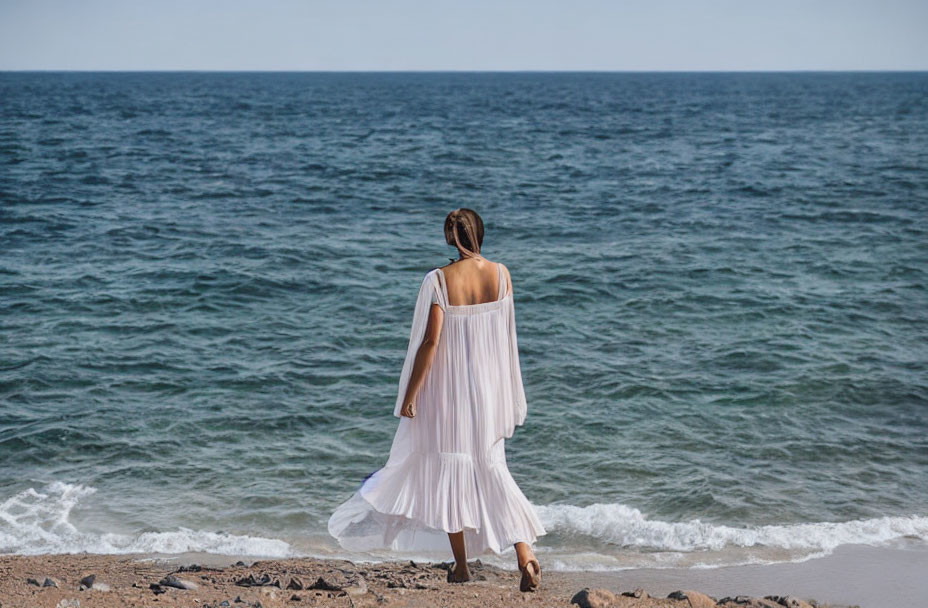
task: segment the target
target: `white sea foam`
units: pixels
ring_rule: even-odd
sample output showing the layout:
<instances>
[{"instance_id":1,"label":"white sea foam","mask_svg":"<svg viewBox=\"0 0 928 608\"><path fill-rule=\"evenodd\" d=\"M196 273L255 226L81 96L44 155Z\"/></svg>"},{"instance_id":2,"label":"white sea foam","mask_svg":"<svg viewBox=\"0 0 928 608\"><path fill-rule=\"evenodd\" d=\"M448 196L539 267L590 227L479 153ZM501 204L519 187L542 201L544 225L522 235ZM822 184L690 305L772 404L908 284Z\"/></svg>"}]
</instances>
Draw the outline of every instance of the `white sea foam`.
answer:
<instances>
[{"instance_id":1,"label":"white sea foam","mask_svg":"<svg viewBox=\"0 0 928 608\"><path fill-rule=\"evenodd\" d=\"M213 554L272 557L288 557L292 555L291 548L287 542L275 539L196 530L180 527L173 531L147 532L135 535L119 534L109 532L93 533L78 530L70 521L71 512L81 499L96 493L93 487L54 482L40 492L30 488L0 503L0 553L24 554L74 553L83 552L104 554L155 553L170 554L192 552L204 552Z\"/></svg>"},{"instance_id":2,"label":"white sea foam","mask_svg":"<svg viewBox=\"0 0 928 608\"><path fill-rule=\"evenodd\" d=\"M850 544L878 545L903 537L928 540L928 517L919 516L884 517L861 520L748 527L734 527L707 523L696 520L681 522L668 522L648 519L641 511L619 504L595 504L585 507L562 505L541 506L537 508L546 529L564 536L585 535L616 546L662 551L684 552L703 551L719 551L733 547L762 547L810 552L826 553L841 545Z\"/></svg>"},{"instance_id":3,"label":"white sea foam","mask_svg":"<svg viewBox=\"0 0 928 608\"><path fill-rule=\"evenodd\" d=\"M566 546L552 546L543 538L538 548L556 569L612 570L639 567L710 567L735 564L799 561L828 554L837 547L846 544L880 545L902 538L928 540L928 516L885 517L854 521L737 527L706 523L698 520L675 522L649 520L640 510L617 504L595 504L585 507L554 505L536 507L548 533L564 541ZM278 539L178 527L172 530L124 534L77 529L70 515L81 500L97 492L88 486L55 482L38 491L32 487L0 502L0 553L12 554L87 553L116 554L174 554L196 552L235 556L286 557L306 556L333 557L332 547L301 546L299 538L292 543ZM615 549L609 555L589 551L591 538ZM496 556L488 556L487 561L495 563ZM345 558L365 557L345 554Z\"/></svg>"}]
</instances>

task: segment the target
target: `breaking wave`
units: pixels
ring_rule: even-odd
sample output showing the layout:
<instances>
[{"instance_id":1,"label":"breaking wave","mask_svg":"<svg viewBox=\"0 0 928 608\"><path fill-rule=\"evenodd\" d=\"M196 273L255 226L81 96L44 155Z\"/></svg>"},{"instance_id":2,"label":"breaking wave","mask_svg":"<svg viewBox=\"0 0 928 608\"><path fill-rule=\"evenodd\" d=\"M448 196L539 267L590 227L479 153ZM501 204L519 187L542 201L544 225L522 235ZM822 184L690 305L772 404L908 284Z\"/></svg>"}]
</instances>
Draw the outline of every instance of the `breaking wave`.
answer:
<instances>
[{"instance_id":1,"label":"breaking wave","mask_svg":"<svg viewBox=\"0 0 928 608\"><path fill-rule=\"evenodd\" d=\"M829 522L737 527L707 523L697 520L682 522L668 522L648 519L641 511L619 504L595 504L584 507L565 505L540 506L536 508L547 529L564 536L585 535L616 546L662 551L684 552L703 551L718 551L733 547L763 547L828 553L840 545L851 544L878 545L904 537L928 540L928 517L918 516L885 517L841 522Z\"/></svg>"},{"instance_id":2,"label":"breaking wave","mask_svg":"<svg viewBox=\"0 0 928 608\"><path fill-rule=\"evenodd\" d=\"M11 554L97 553L102 554L170 554L192 552L201 552L223 555L249 555L279 558L290 557L292 553L289 543L278 539L196 530L180 527L173 531L145 532L136 535L81 532L69 521L71 512L81 499L94 494L96 489L88 486L55 482L40 491L30 488L0 503L0 553Z\"/></svg>"},{"instance_id":3,"label":"breaking wave","mask_svg":"<svg viewBox=\"0 0 928 608\"><path fill-rule=\"evenodd\" d=\"M606 569L636 567L708 567L741 563L766 563L803 560L829 554L838 546L849 544L879 545L904 538L928 541L928 517L915 515L847 521L741 527L713 524L700 521L671 522L649 519L640 510L619 504L595 504L587 506L553 505L536 507L549 535L556 535L568 545L576 544L576 551L561 547L539 547L551 561L555 569ZM176 554L198 552L220 555L277 558L306 556L329 557L333 554L278 539L178 527L169 531L150 531L133 534L79 530L71 520L71 513L81 500L95 493L97 489L84 485L53 482L40 491L30 487L0 502L0 553L25 555L85 552L103 554ZM589 551L590 540L615 549L613 556ZM494 555L486 561L498 561Z\"/></svg>"}]
</instances>

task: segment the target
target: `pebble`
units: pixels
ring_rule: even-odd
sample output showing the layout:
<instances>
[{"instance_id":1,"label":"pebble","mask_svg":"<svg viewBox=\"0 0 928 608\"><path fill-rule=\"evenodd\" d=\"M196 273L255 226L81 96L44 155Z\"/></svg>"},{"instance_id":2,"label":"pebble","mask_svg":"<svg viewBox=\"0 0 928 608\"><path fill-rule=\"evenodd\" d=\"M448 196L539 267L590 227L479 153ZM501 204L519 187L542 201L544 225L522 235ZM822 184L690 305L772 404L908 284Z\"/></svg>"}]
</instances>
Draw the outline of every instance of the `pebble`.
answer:
<instances>
[{"instance_id":1,"label":"pebble","mask_svg":"<svg viewBox=\"0 0 928 608\"><path fill-rule=\"evenodd\" d=\"M735 597L728 597L724 598L718 602L720 605L728 603L729 604L733 604L747 608L782 608L780 603L766 599L740 595Z\"/></svg>"},{"instance_id":2,"label":"pebble","mask_svg":"<svg viewBox=\"0 0 928 608\"><path fill-rule=\"evenodd\" d=\"M687 600L689 608L714 608L717 604L716 600L700 592L689 590L677 590L668 595L668 599L676 599Z\"/></svg>"},{"instance_id":3,"label":"pebble","mask_svg":"<svg viewBox=\"0 0 928 608\"><path fill-rule=\"evenodd\" d=\"M650 597L644 589L639 587L632 591L627 591L622 593L622 596L643 599L647 599Z\"/></svg>"},{"instance_id":4,"label":"pebble","mask_svg":"<svg viewBox=\"0 0 928 608\"><path fill-rule=\"evenodd\" d=\"M168 575L158 582L162 586L171 587L183 590L194 590L198 588L197 584L187 580L181 579L173 575Z\"/></svg>"},{"instance_id":5,"label":"pebble","mask_svg":"<svg viewBox=\"0 0 928 608\"><path fill-rule=\"evenodd\" d=\"M790 596L766 596L765 599L773 601L787 608L812 608L811 604L801 599Z\"/></svg>"},{"instance_id":6,"label":"pebble","mask_svg":"<svg viewBox=\"0 0 928 608\"><path fill-rule=\"evenodd\" d=\"M79 589L83 591L83 590L88 589L92 587L94 583L96 578L94 574L90 574L81 579L80 582Z\"/></svg>"},{"instance_id":7,"label":"pebble","mask_svg":"<svg viewBox=\"0 0 928 608\"><path fill-rule=\"evenodd\" d=\"M330 591L339 591L343 589L339 586L328 582L321 576L311 585L306 589L314 589Z\"/></svg>"},{"instance_id":8,"label":"pebble","mask_svg":"<svg viewBox=\"0 0 928 608\"><path fill-rule=\"evenodd\" d=\"M607 608L615 603L616 597L612 592L606 589L598 588L593 589L585 588L576 593L570 600L570 604L576 604L581 608Z\"/></svg>"},{"instance_id":9,"label":"pebble","mask_svg":"<svg viewBox=\"0 0 928 608\"><path fill-rule=\"evenodd\" d=\"M244 577L235 581L236 585L247 587L257 587L269 585L280 586L279 580L275 580L272 582L271 577L266 573L260 578L256 579L253 574L250 574L246 577Z\"/></svg>"}]
</instances>

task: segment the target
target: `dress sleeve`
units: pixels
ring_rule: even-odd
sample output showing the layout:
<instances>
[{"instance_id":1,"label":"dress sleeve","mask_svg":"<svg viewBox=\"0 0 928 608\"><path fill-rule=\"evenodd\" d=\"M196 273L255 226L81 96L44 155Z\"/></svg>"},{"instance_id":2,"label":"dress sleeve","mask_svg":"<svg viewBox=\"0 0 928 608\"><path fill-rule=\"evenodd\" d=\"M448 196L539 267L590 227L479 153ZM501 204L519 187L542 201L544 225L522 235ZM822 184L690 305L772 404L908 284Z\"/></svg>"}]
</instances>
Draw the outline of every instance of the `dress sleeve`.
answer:
<instances>
[{"instance_id":1,"label":"dress sleeve","mask_svg":"<svg viewBox=\"0 0 928 608\"><path fill-rule=\"evenodd\" d=\"M438 280L434 269L426 274L421 283L414 311L408 346L399 382L398 391L394 411L394 416L399 417L408 384L418 349L422 342L428 322L429 312L432 302L443 304L441 296L438 290Z\"/></svg>"},{"instance_id":2,"label":"dress sleeve","mask_svg":"<svg viewBox=\"0 0 928 608\"><path fill-rule=\"evenodd\" d=\"M511 297L508 305L509 313L509 320L508 324L510 355L510 363L514 414L514 426L518 426L523 424L527 413L527 404L525 395L518 349L515 314L514 309L514 301Z\"/></svg>"}]
</instances>

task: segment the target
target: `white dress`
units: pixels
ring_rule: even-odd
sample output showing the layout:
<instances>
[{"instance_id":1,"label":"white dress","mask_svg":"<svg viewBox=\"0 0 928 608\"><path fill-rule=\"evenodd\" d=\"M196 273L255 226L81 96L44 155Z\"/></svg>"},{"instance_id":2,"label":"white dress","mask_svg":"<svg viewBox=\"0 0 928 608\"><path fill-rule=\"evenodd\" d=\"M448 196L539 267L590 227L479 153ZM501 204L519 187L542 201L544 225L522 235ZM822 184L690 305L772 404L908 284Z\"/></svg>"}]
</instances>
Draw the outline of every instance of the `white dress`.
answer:
<instances>
[{"instance_id":1,"label":"white dress","mask_svg":"<svg viewBox=\"0 0 928 608\"><path fill-rule=\"evenodd\" d=\"M385 466L369 476L355 493L332 513L327 528L343 548L353 551L388 550L402 552L451 554L447 533L463 531L469 557L492 551L498 555L519 540L530 544L546 532L536 512L511 475L506 462L504 442L525 419L527 411L517 345L513 296L508 290L501 268L497 263L500 288L497 300L473 305L449 306L444 273L438 267L425 274L418 295L409 342L393 415L401 418ZM445 311L443 325L433 362L415 400L416 412L414 419L399 416L416 353L424 336L429 310L434 301Z\"/></svg>"}]
</instances>

